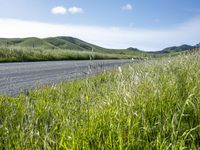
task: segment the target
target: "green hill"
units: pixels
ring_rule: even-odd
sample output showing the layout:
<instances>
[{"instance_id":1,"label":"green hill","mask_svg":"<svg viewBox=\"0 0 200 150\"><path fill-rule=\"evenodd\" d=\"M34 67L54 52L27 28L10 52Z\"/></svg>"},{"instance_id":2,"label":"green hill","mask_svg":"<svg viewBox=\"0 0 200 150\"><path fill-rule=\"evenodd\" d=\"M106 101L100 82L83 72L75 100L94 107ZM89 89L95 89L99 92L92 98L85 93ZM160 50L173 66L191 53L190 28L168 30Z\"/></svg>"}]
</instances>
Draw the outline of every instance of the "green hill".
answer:
<instances>
[{"instance_id":1,"label":"green hill","mask_svg":"<svg viewBox=\"0 0 200 150\"><path fill-rule=\"evenodd\" d=\"M134 52L136 51L126 49L122 50L115 50L103 48L83 41L79 39L71 37L65 37L61 36L59 37L51 37L42 39L34 37L26 38L10 38L8 39L4 38L0 38L0 62L16 62L35 61L39 61L62 60L80 60L101 59L121 59L140 58L144 58L146 54L143 52Z\"/></svg>"},{"instance_id":2,"label":"green hill","mask_svg":"<svg viewBox=\"0 0 200 150\"><path fill-rule=\"evenodd\" d=\"M0 38L0 46L3 47L14 47L31 48L36 48L55 49L61 49L72 50L89 51L93 51L91 50L98 51L109 51L109 49L104 48L88 43L76 38L60 36L61 37L51 37L42 39L34 37L26 38L13 38L9 39L4 38Z\"/></svg>"},{"instance_id":3,"label":"green hill","mask_svg":"<svg viewBox=\"0 0 200 150\"><path fill-rule=\"evenodd\" d=\"M116 53L120 54L121 53L127 52L129 51L131 53L136 52L135 49L131 48L125 49L109 49L98 46L81 40L77 38L71 37L60 36L58 37L51 37L42 39L34 37L26 38L13 38L9 39L4 38L0 38L0 47L15 47L30 48L49 49L58 49L69 50L88 51L92 52L90 51L105 53ZM143 53L143 52L137 49L137 52Z\"/></svg>"},{"instance_id":4,"label":"green hill","mask_svg":"<svg viewBox=\"0 0 200 150\"><path fill-rule=\"evenodd\" d=\"M0 45L1 47L5 46L3 47L15 46L22 42L23 40L24 39L16 38L9 38L11 39L4 38L0 38Z\"/></svg>"},{"instance_id":5,"label":"green hill","mask_svg":"<svg viewBox=\"0 0 200 150\"><path fill-rule=\"evenodd\" d=\"M33 37L34 38L26 38L21 41L21 42L16 45L17 46L23 47L36 48L52 49L58 48L56 47L50 43L42 39L37 38Z\"/></svg>"},{"instance_id":6,"label":"green hill","mask_svg":"<svg viewBox=\"0 0 200 150\"><path fill-rule=\"evenodd\" d=\"M124 49L109 49L98 46L81 40L77 38L71 37L61 36L57 36L59 37L51 37L42 39L34 37L24 38L0 38L0 48L8 48L27 49L36 49L45 50L62 50L75 51L79 51L94 52L106 54L128 55L134 56L138 56L140 57L144 55L146 55L146 53L137 49L132 48Z\"/></svg>"},{"instance_id":7,"label":"green hill","mask_svg":"<svg viewBox=\"0 0 200 150\"><path fill-rule=\"evenodd\" d=\"M149 58L156 58L166 56L173 56L178 54L184 52L189 49L189 51L197 45L193 47L188 45L183 45L179 47L170 47L158 52L145 52L136 48L131 47L126 49L111 49L105 48L86 42L74 37L60 36L56 37L42 38L44 39L34 37L24 38L0 38L0 62L23 61L31 61L54 60L70 60L74 59L78 60L83 59L121 59L134 58L138 59Z\"/></svg>"},{"instance_id":8,"label":"green hill","mask_svg":"<svg viewBox=\"0 0 200 150\"><path fill-rule=\"evenodd\" d=\"M44 39L45 41L51 44L60 49L77 50L83 50L85 49L76 44L66 40L59 37L51 37L49 38Z\"/></svg>"},{"instance_id":9,"label":"green hill","mask_svg":"<svg viewBox=\"0 0 200 150\"><path fill-rule=\"evenodd\" d=\"M62 39L69 42L74 44L78 46L79 46L80 49L82 49L90 51L93 49L95 51L104 51L108 50L108 49L100 47L101 46L97 46L86 42L76 38L70 37L59 37L57 38Z\"/></svg>"},{"instance_id":10,"label":"green hill","mask_svg":"<svg viewBox=\"0 0 200 150\"><path fill-rule=\"evenodd\" d=\"M161 52L167 53L172 52L178 52L185 51L195 48L195 46L188 45L184 44L185 45L178 46L174 46L163 49Z\"/></svg>"}]
</instances>

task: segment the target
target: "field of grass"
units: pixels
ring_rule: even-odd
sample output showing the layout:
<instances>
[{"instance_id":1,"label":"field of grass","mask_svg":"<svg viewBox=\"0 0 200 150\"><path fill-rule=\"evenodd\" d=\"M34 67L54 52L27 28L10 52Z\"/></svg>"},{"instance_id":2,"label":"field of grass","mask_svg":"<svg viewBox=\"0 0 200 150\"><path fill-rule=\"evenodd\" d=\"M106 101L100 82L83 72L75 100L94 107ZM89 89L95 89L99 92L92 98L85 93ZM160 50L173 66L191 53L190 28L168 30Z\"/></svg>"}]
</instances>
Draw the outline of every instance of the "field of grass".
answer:
<instances>
[{"instance_id":1,"label":"field of grass","mask_svg":"<svg viewBox=\"0 0 200 150\"><path fill-rule=\"evenodd\" d=\"M10 47L8 48L4 47L0 47L0 63L3 62L18 62L39 61L48 61L69 60L85 60L96 59L94 60L103 59L129 59L133 58L136 59L157 58L175 56L181 53L168 53L158 54L141 52L126 50L109 50L105 52L105 51L100 52L100 51L93 52L89 51L72 50L56 49L50 49L32 48L14 47Z\"/></svg>"},{"instance_id":2,"label":"field of grass","mask_svg":"<svg viewBox=\"0 0 200 150\"><path fill-rule=\"evenodd\" d=\"M0 96L0 149L107 149L196 149L200 148L200 65L200 52L170 58L166 58L137 64L129 66L82 79L36 89L26 94L22 94L16 97L10 97Z\"/></svg>"},{"instance_id":3,"label":"field of grass","mask_svg":"<svg viewBox=\"0 0 200 150\"><path fill-rule=\"evenodd\" d=\"M95 52L83 51L60 50L50 50L40 49L22 48L0 48L0 62L18 62L37 61L42 61L69 60L88 60L92 58L93 59L120 59L135 58L139 58L136 56L126 55L118 54L110 53L112 54L106 53Z\"/></svg>"}]
</instances>

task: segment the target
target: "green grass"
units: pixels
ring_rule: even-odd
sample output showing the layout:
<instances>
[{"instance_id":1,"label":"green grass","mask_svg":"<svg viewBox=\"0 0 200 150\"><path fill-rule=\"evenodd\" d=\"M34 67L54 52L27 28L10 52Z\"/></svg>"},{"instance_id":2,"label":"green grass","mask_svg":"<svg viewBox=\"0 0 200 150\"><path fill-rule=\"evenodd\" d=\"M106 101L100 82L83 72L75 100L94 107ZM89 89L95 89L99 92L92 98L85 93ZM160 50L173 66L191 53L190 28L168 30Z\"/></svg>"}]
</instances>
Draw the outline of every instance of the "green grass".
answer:
<instances>
[{"instance_id":1,"label":"green grass","mask_svg":"<svg viewBox=\"0 0 200 150\"><path fill-rule=\"evenodd\" d=\"M38 38L25 38L24 41L21 42L17 44L18 47L31 48L39 48L48 49L52 49L56 48L55 46L50 43L49 43L46 41L42 40Z\"/></svg>"},{"instance_id":2,"label":"green grass","mask_svg":"<svg viewBox=\"0 0 200 150\"><path fill-rule=\"evenodd\" d=\"M0 48L0 62L18 62L37 61L44 61L63 60L89 60L90 58L97 59L120 59L135 58L139 58L136 56L126 55L116 54L112 53L112 54L107 53L93 52L83 51L79 51L61 50L62 49L54 50L37 49L25 48L18 48L14 47L16 48Z\"/></svg>"},{"instance_id":3,"label":"green grass","mask_svg":"<svg viewBox=\"0 0 200 150\"><path fill-rule=\"evenodd\" d=\"M84 51L76 50L55 49L37 48L27 48L19 47L13 46L15 47L10 47L8 48L4 47L0 47L0 63L3 62L17 62L38 61L45 61L66 60L82 60L99 59L129 59L133 58L136 59L157 58L175 56L179 54L181 53L158 54L153 54L134 51L126 50L115 50L101 51L103 52L98 51L90 52L92 51L88 51L82 50Z\"/></svg>"},{"instance_id":4,"label":"green grass","mask_svg":"<svg viewBox=\"0 0 200 150\"><path fill-rule=\"evenodd\" d=\"M198 149L200 145L200 103L200 52L190 54L167 58L131 65L114 71L106 72L91 77L36 89L26 94L22 94L16 97L10 97L0 96L0 149L153 149Z\"/></svg>"}]
</instances>

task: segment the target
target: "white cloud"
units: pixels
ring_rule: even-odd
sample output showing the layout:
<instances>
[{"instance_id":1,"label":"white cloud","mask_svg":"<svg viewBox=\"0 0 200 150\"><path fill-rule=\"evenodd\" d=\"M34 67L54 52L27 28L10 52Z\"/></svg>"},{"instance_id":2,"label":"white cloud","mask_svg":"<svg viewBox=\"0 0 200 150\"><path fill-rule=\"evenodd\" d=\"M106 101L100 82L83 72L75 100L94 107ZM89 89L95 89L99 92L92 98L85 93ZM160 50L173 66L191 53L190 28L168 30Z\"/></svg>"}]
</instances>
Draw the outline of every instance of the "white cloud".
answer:
<instances>
[{"instance_id":1,"label":"white cloud","mask_svg":"<svg viewBox=\"0 0 200 150\"><path fill-rule=\"evenodd\" d=\"M159 50L169 46L180 45L185 43L194 45L200 42L200 32L199 28L200 24L200 17L196 17L182 24L177 25L173 27L156 30L156 29L128 28L92 26L76 25L65 24L65 25L42 23L43 22L26 21L14 19L4 19L0 18L0 37L5 37L9 38L18 37L31 37L33 36L42 38L52 36L71 36L76 37L91 43L96 44L100 46L111 48L119 48L136 47L140 49L147 50Z\"/></svg>"},{"instance_id":2,"label":"white cloud","mask_svg":"<svg viewBox=\"0 0 200 150\"><path fill-rule=\"evenodd\" d=\"M123 6L122 6L121 10L122 8L122 10L131 11L133 8L131 4L127 4Z\"/></svg>"},{"instance_id":3,"label":"white cloud","mask_svg":"<svg viewBox=\"0 0 200 150\"><path fill-rule=\"evenodd\" d=\"M74 6L68 9L68 11L69 13L74 14L80 14L84 12L83 9L75 6Z\"/></svg>"},{"instance_id":4,"label":"white cloud","mask_svg":"<svg viewBox=\"0 0 200 150\"><path fill-rule=\"evenodd\" d=\"M67 13L67 9L65 7L61 6L58 6L51 9L52 14L62 14L63 15Z\"/></svg>"},{"instance_id":5,"label":"white cloud","mask_svg":"<svg viewBox=\"0 0 200 150\"><path fill-rule=\"evenodd\" d=\"M51 9L51 11L52 14L59 14L63 15L68 13L73 14L82 14L84 12L83 9L75 6L68 8L68 9L62 6L58 6Z\"/></svg>"}]
</instances>

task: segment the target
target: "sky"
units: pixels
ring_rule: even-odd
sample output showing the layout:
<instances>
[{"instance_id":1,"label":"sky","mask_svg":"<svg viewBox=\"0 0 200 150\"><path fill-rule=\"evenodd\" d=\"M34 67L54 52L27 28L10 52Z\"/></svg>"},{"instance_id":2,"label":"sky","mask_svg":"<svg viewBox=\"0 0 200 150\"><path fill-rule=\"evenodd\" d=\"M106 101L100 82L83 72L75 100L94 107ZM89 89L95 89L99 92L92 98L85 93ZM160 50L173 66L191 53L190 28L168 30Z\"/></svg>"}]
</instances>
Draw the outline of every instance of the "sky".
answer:
<instances>
[{"instance_id":1,"label":"sky","mask_svg":"<svg viewBox=\"0 0 200 150\"><path fill-rule=\"evenodd\" d=\"M38 37L43 38L51 36L70 36L78 38L94 44L108 48L122 48L135 47L147 51L157 51L169 46L187 44L194 45L200 42L200 0L0 0L0 37L14 38L15 37Z\"/></svg>"}]
</instances>

